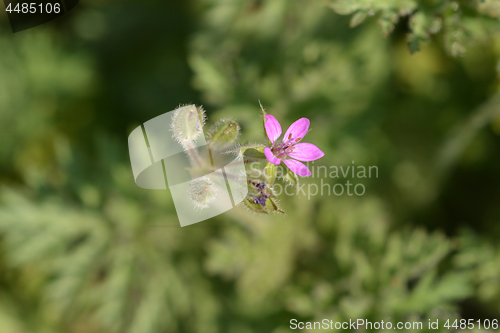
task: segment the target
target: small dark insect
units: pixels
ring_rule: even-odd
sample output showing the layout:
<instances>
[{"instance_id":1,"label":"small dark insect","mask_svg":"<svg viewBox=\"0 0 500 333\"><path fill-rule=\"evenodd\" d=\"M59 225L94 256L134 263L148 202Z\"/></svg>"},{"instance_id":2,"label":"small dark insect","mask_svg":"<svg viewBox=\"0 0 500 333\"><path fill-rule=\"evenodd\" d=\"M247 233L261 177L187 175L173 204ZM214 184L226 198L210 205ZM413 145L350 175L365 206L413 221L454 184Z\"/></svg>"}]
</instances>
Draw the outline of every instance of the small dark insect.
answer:
<instances>
[{"instance_id":1,"label":"small dark insect","mask_svg":"<svg viewBox=\"0 0 500 333\"><path fill-rule=\"evenodd\" d=\"M250 180L248 180L248 182L255 186L259 191L260 195L254 198L253 197L253 202L260 205L265 206L266 206L266 201L269 197L269 193L265 190L266 186L265 182L257 182Z\"/></svg>"},{"instance_id":2,"label":"small dark insect","mask_svg":"<svg viewBox=\"0 0 500 333\"><path fill-rule=\"evenodd\" d=\"M264 184L266 183L260 183L256 185L255 186L259 189L264 189L266 185Z\"/></svg>"},{"instance_id":3,"label":"small dark insect","mask_svg":"<svg viewBox=\"0 0 500 333\"><path fill-rule=\"evenodd\" d=\"M267 200L266 196L261 196L254 198L254 200L253 200L255 204L257 204L261 205L265 207L266 205L266 198Z\"/></svg>"}]
</instances>

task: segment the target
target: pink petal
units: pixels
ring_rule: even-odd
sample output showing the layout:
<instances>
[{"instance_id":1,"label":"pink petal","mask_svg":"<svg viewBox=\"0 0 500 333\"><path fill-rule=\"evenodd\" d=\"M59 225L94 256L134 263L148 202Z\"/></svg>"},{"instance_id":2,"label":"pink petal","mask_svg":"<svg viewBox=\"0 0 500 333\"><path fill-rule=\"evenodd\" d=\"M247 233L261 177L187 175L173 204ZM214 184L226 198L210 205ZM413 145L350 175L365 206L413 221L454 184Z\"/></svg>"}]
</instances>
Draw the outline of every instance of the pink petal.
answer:
<instances>
[{"instance_id":1,"label":"pink petal","mask_svg":"<svg viewBox=\"0 0 500 333\"><path fill-rule=\"evenodd\" d=\"M282 131L281 127L279 123L274 116L270 115L266 115L265 127L267 135L270 141L274 144L278 138L279 138L282 133Z\"/></svg>"},{"instance_id":2,"label":"pink petal","mask_svg":"<svg viewBox=\"0 0 500 333\"><path fill-rule=\"evenodd\" d=\"M311 175L311 172L306 165L296 160L290 159L289 159L282 160L288 168L289 168L296 174L303 177L307 177Z\"/></svg>"},{"instance_id":3,"label":"pink petal","mask_svg":"<svg viewBox=\"0 0 500 333\"><path fill-rule=\"evenodd\" d=\"M267 147L264 149L264 153L266 157L269 162L275 165L279 165L281 162L281 160L279 158L275 157L270 148Z\"/></svg>"},{"instance_id":4,"label":"pink petal","mask_svg":"<svg viewBox=\"0 0 500 333\"><path fill-rule=\"evenodd\" d=\"M298 142L306 135L309 128L310 123L309 119L305 118L301 118L293 123L287 130L283 139L283 142L291 141Z\"/></svg>"},{"instance_id":5,"label":"pink petal","mask_svg":"<svg viewBox=\"0 0 500 333\"><path fill-rule=\"evenodd\" d=\"M313 161L318 159L324 156L325 154L318 147L313 144L309 143L298 143L300 144L295 144L293 147L293 151L287 155L298 160L303 161Z\"/></svg>"}]
</instances>

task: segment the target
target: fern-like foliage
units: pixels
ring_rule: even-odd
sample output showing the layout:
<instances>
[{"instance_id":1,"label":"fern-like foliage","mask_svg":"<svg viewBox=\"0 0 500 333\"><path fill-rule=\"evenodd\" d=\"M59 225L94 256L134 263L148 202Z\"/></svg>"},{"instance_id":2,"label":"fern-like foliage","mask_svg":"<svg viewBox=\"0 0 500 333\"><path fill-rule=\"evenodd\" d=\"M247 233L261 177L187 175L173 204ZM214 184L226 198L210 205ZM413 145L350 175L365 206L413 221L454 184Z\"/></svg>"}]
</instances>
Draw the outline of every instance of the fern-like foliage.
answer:
<instances>
[{"instance_id":1,"label":"fern-like foliage","mask_svg":"<svg viewBox=\"0 0 500 333\"><path fill-rule=\"evenodd\" d=\"M414 53L420 49L420 43L427 41L435 34L442 32L444 45L451 56L463 56L466 52L466 46L478 40L485 39L490 32L499 30L500 11L498 2L491 0L462 1L434 0L423 1L411 0L333 0L330 5L337 13L344 15L352 15L350 26L354 27L361 23L369 16L377 15L382 34L386 37L393 31L396 24L404 17L409 17L407 40L410 52Z\"/></svg>"}]
</instances>

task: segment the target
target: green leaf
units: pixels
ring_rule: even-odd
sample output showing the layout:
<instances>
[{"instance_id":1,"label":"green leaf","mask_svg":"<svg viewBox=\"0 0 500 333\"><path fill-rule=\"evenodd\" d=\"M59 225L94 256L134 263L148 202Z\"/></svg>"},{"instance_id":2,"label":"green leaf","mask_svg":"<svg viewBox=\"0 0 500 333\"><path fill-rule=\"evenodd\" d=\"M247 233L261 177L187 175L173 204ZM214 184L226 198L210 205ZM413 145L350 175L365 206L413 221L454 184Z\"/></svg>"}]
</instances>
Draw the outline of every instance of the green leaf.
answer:
<instances>
[{"instance_id":1,"label":"green leaf","mask_svg":"<svg viewBox=\"0 0 500 333\"><path fill-rule=\"evenodd\" d=\"M352 13L358 9L359 9L359 4L356 2L348 0L336 0L330 4L330 7L337 13L343 15L347 15Z\"/></svg>"},{"instance_id":2,"label":"green leaf","mask_svg":"<svg viewBox=\"0 0 500 333\"><path fill-rule=\"evenodd\" d=\"M387 12L380 18L379 22L383 34L386 39L393 30L395 25L398 21L399 17L396 12Z\"/></svg>"},{"instance_id":3,"label":"green leaf","mask_svg":"<svg viewBox=\"0 0 500 333\"><path fill-rule=\"evenodd\" d=\"M350 22L350 26L351 28L355 27L360 24L364 21L367 15L367 12L365 11L357 11L352 17Z\"/></svg>"}]
</instances>

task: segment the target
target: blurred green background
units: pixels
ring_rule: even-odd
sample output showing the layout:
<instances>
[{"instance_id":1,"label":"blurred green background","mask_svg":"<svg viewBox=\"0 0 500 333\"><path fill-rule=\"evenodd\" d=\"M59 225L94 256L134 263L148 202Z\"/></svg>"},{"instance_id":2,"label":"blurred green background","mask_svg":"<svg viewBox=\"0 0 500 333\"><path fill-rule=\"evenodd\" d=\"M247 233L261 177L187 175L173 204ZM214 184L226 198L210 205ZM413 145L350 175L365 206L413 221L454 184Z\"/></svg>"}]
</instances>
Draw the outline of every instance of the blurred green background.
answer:
<instances>
[{"instance_id":1,"label":"blurred green background","mask_svg":"<svg viewBox=\"0 0 500 333\"><path fill-rule=\"evenodd\" d=\"M362 318L374 321L420 321L452 319L500 319L500 25L500 3L493 1L342 0L328 1L282 0L99 1L87 0L60 19L13 35L4 11L0 15L0 332L175 332L290 333L289 320L310 321L326 318L336 321ZM280 196L286 216L260 216L241 208L193 226L180 228L169 191L144 190L135 185L128 156L127 135L138 125L181 104L192 103L206 107L209 124L223 117L232 117L242 125L242 141L264 141L258 100L286 127L301 116L312 121L306 142L313 142L327 154L316 164L378 166L379 178L350 180L366 185L364 196ZM305 184L321 183L319 178L304 179ZM323 179L333 185L346 179Z\"/></svg>"}]
</instances>

